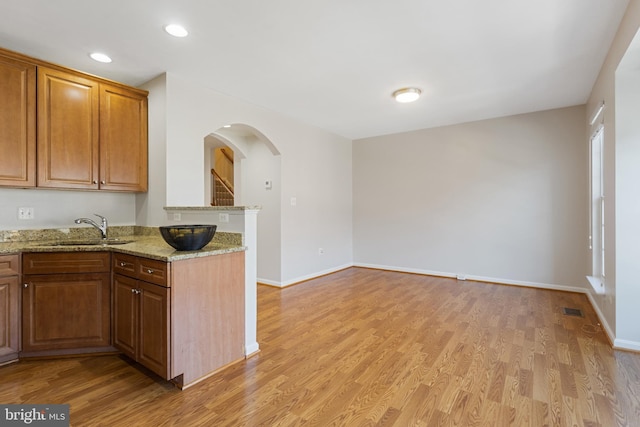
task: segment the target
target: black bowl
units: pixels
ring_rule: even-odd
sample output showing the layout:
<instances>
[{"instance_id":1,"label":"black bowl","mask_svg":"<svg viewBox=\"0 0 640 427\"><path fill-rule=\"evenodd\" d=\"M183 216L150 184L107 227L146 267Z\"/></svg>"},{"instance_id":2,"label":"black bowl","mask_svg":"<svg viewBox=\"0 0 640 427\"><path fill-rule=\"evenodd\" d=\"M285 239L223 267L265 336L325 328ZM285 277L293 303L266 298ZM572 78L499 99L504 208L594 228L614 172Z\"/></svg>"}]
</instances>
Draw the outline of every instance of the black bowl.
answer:
<instances>
[{"instance_id":1,"label":"black bowl","mask_svg":"<svg viewBox=\"0 0 640 427\"><path fill-rule=\"evenodd\" d=\"M160 226L159 229L164 240L172 247L179 251L188 251L199 250L208 244L213 238L218 225L172 225L170 226Z\"/></svg>"}]
</instances>

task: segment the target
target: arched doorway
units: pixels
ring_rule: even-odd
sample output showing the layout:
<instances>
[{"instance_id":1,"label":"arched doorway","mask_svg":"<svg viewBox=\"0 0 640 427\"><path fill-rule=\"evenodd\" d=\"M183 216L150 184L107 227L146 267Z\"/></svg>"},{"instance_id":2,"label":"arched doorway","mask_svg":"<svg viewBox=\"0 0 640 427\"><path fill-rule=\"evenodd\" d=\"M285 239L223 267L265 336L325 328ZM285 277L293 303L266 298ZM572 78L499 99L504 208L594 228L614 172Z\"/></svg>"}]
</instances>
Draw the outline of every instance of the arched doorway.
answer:
<instances>
[{"instance_id":1,"label":"arched doorway","mask_svg":"<svg viewBox=\"0 0 640 427\"><path fill-rule=\"evenodd\" d=\"M226 174L226 185L233 183L233 206L260 206L261 210L257 217L257 276L259 283L278 284L281 279L281 155L273 142L258 130L246 124L233 124L221 128L206 136L204 140L205 152L205 200L214 201L215 175L211 175L211 169L221 169L219 175ZM223 150L227 151L227 155L222 160L215 156ZM222 170L229 167L229 158L233 159L232 172ZM220 167L223 162L228 164Z\"/></svg>"}]
</instances>

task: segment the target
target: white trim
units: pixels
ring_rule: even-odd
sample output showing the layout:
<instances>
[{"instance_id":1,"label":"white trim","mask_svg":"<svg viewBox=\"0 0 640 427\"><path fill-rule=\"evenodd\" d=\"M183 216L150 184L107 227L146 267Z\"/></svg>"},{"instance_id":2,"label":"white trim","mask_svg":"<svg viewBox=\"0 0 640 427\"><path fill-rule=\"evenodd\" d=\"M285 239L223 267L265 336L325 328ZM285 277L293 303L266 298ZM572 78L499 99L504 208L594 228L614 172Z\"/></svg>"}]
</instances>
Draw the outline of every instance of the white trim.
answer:
<instances>
[{"instance_id":1,"label":"white trim","mask_svg":"<svg viewBox=\"0 0 640 427\"><path fill-rule=\"evenodd\" d=\"M605 103L603 100L600 105L598 107L589 124L592 126L597 120L600 115L604 109L605 105Z\"/></svg>"},{"instance_id":2,"label":"white trim","mask_svg":"<svg viewBox=\"0 0 640 427\"><path fill-rule=\"evenodd\" d=\"M259 344L256 342L247 346L245 343L245 356L249 356L259 351Z\"/></svg>"},{"instance_id":3,"label":"white trim","mask_svg":"<svg viewBox=\"0 0 640 427\"><path fill-rule=\"evenodd\" d=\"M257 283L259 284L263 284L276 287L282 287L280 282L264 279L258 277L257 279Z\"/></svg>"},{"instance_id":4,"label":"white trim","mask_svg":"<svg viewBox=\"0 0 640 427\"><path fill-rule=\"evenodd\" d=\"M503 279L490 277L470 275L466 275L466 280L471 281L477 281L526 287L546 289L582 293L587 293L587 289L582 287L570 286L535 282L521 281L510 279ZM377 269L394 271L444 277L456 279L457 275L453 273L442 272L426 270L398 267L373 264L355 263L353 266Z\"/></svg>"},{"instance_id":5,"label":"white trim","mask_svg":"<svg viewBox=\"0 0 640 427\"><path fill-rule=\"evenodd\" d=\"M613 344L614 349L627 350L629 351L640 352L640 342L631 341L619 339L615 339L614 342L614 346Z\"/></svg>"},{"instance_id":6,"label":"white trim","mask_svg":"<svg viewBox=\"0 0 640 427\"><path fill-rule=\"evenodd\" d=\"M590 276L586 276L586 278L596 294L603 295L605 294L605 289L603 280L599 277Z\"/></svg>"},{"instance_id":7,"label":"white trim","mask_svg":"<svg viewBox=\"0 0 640 427\"><path fill-rule=\"evenodd\" d=\"M298 283L316 278L340 271L355 266L351 263L349 263L341 266L335 267L325 270L307 275L288 280L283 282L280 282L264 279L257 278L257 282L259 283L282 288L293 285Z\"/></svg>"},{"instance_id":8,"label":"white trim","mask_svg":"<svg viewBox=\"0 0 640 427\"><path fill-rule=\"evenodd\" d=\"M615 343L615 335L606 320L606 318L600 309L591 292L586 292L587 296L594 310L595 311L603 329L608 338L611 343Z\"/></svg>"}]
</instances>

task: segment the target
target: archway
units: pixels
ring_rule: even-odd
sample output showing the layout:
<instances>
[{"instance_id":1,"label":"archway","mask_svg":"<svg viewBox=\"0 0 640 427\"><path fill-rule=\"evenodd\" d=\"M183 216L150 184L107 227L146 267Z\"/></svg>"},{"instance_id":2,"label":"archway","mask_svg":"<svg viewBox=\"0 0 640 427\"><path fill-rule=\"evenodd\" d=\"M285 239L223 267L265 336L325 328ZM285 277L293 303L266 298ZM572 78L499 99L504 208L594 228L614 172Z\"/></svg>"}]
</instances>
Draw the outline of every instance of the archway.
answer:
<instances>
[{"instance_id":1,"label":"archway","mask_svg":"<svg viewBox=\"0 0 640 427\"><path fill-rule=\"evenodd\" d=\"M212 182L210 169L213 169L215 149L226 148L233 153L233 184L235 206L260 206L261 210L257 217L258 228L257 233L257 277L259 282L278 284L281 278L281 155L275 144L261 132L247 124L232 124L221 128L206 136L204 140L205 156L205 201L212 198Z\"/></svg>"}]
</instances>

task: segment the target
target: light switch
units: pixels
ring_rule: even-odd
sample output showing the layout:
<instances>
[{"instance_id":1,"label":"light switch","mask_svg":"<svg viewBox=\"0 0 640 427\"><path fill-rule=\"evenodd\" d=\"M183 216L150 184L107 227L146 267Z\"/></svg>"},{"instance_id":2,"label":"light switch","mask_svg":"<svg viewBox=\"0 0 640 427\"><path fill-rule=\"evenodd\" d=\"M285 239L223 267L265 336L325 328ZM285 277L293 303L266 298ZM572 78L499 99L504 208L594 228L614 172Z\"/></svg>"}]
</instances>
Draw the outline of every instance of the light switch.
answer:
<instances>
[{"instance_id":1,"label":"light switch","mask_svg":"<svg viewBox=\"0 0 640 427\"><path fill-rule=\"evenodd\" d=\"M264 185L266 190L267 189L271 189L272 187L272 181L270 180L265 180Z\"/></svg>"}]
</instances>

